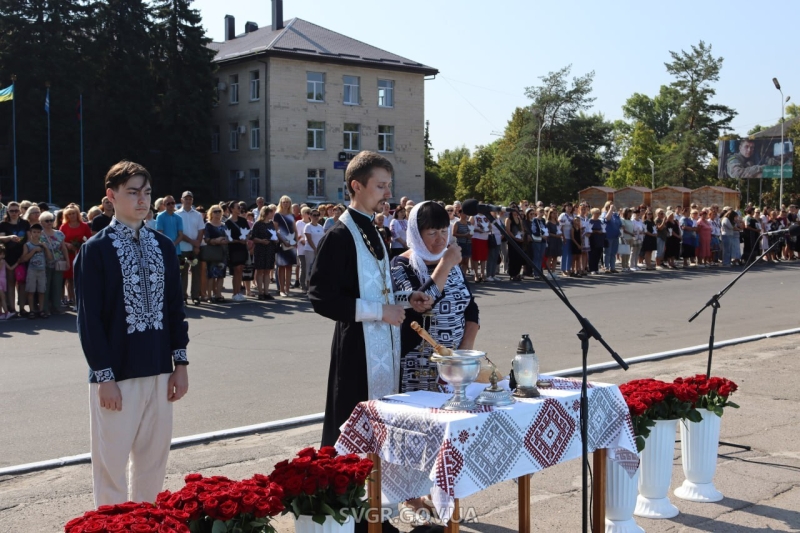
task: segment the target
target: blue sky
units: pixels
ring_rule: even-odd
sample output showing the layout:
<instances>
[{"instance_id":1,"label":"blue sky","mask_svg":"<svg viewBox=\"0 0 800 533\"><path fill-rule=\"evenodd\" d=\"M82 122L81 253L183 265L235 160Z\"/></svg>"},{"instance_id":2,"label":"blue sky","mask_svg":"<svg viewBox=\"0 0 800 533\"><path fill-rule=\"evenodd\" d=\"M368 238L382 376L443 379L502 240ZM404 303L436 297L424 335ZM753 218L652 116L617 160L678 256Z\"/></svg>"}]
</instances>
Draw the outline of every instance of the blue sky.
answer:
<instances>
[{"instance_id":1,"label":"blue sky","mask_svg":"<svg viewBox=\"0 0 800 533\"><path fill-rule=\"evenodd\" d=\"M502 132L515 107L529 105L523 88L540 83L538 77L572 63L573 76L595 71L593 112L603 113L608 120L622 118L621 105L635 92L655 96L661 85L671 83L663 63L670 61L669 51L687 50L702 39L713 46L714 57L725 57L715 100L737 110L733 131L743 134L755 124L770 125L779 122L781 98L771 80L778 77L786 97L792 95L792 102L800 103L800 70L793 55L799 42L793 28L800 14L800 1L774 0L764 3L729 0L722 2L674 0L670 2L562 0L555 2L512 0L405 0L389 2L370 0L284 0L284 19L298 17L438 69L441 74L426 83L425 117L431 122L431 137L435 152L464 145L469 148L494 141L493 132ZM234 15L238 34L249 19L261 27L271 23L271 0L195 0L193 7L200 10L209 37L223 41L224 15Z\"/></svg>"}]
</instances>

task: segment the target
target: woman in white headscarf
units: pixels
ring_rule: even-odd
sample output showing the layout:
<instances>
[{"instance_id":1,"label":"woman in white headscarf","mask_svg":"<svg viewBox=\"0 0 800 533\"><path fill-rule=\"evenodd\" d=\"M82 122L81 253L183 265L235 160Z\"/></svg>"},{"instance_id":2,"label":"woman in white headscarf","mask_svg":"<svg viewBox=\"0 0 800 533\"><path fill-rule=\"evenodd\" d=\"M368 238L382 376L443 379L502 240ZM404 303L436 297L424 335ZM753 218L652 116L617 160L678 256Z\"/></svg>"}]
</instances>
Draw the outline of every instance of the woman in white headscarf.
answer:
<instances>
[{"instance_id":1,"label":"woman in white headscarf","mask_svg":"<svg viewBox=\"0 0 800 533\"><path fill-rule=\"evenodd\" d=\"M400 392L419 390L438 390L438 377L436 364L430 364L431 347L421 342L421 338L410 327L411 322L416 321L426 329L439 344L452 349L472 349L479 327L478 307L458 265L461 261L461 248L455 244L448 246L450 235L450 220L445 208L435 202L428 201L415 205L409 217L407 233L408 250L392 260L392 278L395 291L420 291L434 298L433 309L424 316L408 308L401 332L401 375Z\"/></svg>"}]
</instances>

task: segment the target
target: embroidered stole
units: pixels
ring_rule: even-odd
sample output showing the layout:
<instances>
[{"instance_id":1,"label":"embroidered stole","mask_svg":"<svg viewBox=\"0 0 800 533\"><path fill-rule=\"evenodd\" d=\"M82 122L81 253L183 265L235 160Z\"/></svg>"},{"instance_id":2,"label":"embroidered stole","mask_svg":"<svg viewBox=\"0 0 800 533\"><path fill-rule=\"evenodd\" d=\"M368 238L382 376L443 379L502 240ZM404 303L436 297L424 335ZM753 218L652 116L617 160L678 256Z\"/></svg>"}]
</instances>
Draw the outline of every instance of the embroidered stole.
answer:
<instances>
[{"instance_id":1,"label":"embroidered stole","mask_svg":"<svg viewBox=\"0 0 800 533\"><path fill-rule=\"evenodd\" d=\"M375 399L398 392L400 369L400 328L388 324L382 321L363 321L363 325L367 372L369 399ZM388 254L383 243L380 244L384 251L383 260L379 261L373 256L365 243L359 228L347 211L338 218L349 229L355 244L360 298L369 301L393 304L394 300ZM384 287L389 289L388 294L384 294Z\"/></svg>"}]
</instances>

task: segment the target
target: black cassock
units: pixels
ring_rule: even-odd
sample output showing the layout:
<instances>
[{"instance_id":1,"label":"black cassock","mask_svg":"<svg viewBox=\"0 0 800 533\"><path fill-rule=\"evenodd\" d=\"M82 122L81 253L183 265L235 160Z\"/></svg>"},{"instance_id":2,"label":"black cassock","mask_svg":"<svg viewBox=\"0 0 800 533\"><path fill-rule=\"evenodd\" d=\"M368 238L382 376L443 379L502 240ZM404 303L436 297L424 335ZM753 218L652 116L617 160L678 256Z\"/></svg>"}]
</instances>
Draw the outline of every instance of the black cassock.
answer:
<instances>
[{"instance_id":1,"label":"black cassock","mask_svg":"<svg viewBox=\"0 0 800 533\"><path fill-rule=\"evenodd\" d=\"M340 220L320 241L311 274L309 286L309 297L316 313L336 321L331 350L331 357L322 441L322 446L333 446L340 435L339 428L348 418L358 403L368 400L368 391L366 355L362 322L355 322L356 300L360 297L356 249L351 232ZM348 212L358 226L364 230L379 260L383 258L384 252L379 233L370 218L348 207Z\"/></svg>"}]
</instances>

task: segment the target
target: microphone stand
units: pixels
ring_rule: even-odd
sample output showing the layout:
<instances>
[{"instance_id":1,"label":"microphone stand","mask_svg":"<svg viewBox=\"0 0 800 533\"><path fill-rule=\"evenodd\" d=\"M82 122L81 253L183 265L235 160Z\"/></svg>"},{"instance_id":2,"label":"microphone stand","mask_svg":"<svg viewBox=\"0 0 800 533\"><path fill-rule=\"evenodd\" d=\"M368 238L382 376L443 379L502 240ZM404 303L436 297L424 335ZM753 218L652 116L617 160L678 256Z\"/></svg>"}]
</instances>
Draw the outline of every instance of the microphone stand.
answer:
<instances>
[{"instance_id":1,"label":"microphone stand","mask_svg":"<svg viewBox=\"0 0 800 533\"><path fill-rule=\"evenodd\" d=\"M755 260L749 263L745 269L721 290L712 296L705 305L691 316L688 321L691 323L708 307L712 307L712 313L709 340L707 368L706 377L711 378L711 367L714 347L715 331L717 312L720 307L720 300L737 281L741 278L756 264L765 256L778 246L783 243L783 239L779 239L765 251ZM747 450L751 450L750 446L734 444L721 441L718 444Z\"/></svg>"},{"instance_id":2,"label":"microphone stand","mask_svg":"<svg viewBox=\"0 0 800 533\"><path fill-rule=\"evenodd\" d=\"M581 342L582 364L582 377L580 399L580 429L582 444L582 532L588 533L588 494L587 490L588 478L588 410L587 363L590 338L594 338L606 349L621 368L628 370L628 364L608 345L594 326L573 306L556 280L548 279L543 273L540 265L536 265L532 259L524 252L519 244L512 237L503 225L489 213L484 215L494 224L506 238L509 246L515 250L531 268L533 272L539 276L574 315L582 328L577 335ZM523 219L523 226L530 223Z\"/></svg>"}]
</instances>

